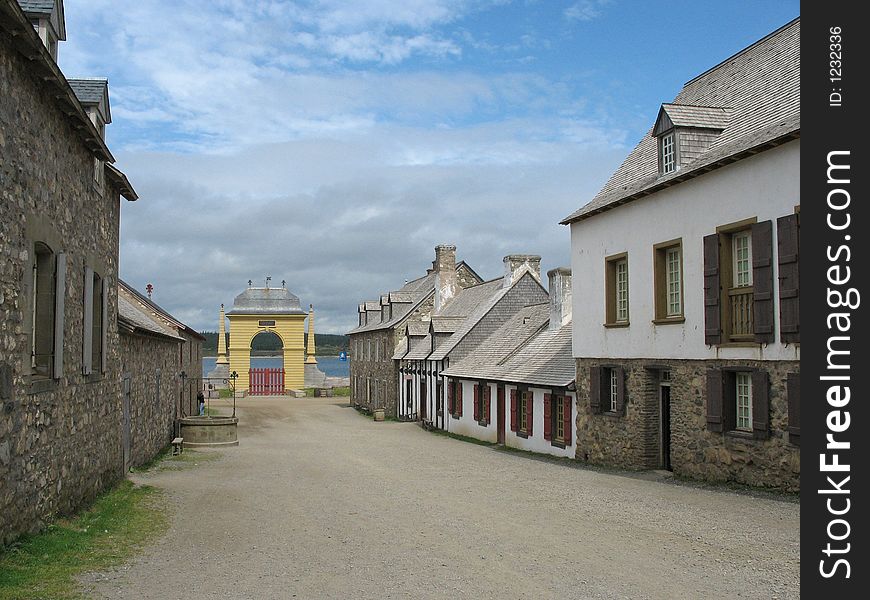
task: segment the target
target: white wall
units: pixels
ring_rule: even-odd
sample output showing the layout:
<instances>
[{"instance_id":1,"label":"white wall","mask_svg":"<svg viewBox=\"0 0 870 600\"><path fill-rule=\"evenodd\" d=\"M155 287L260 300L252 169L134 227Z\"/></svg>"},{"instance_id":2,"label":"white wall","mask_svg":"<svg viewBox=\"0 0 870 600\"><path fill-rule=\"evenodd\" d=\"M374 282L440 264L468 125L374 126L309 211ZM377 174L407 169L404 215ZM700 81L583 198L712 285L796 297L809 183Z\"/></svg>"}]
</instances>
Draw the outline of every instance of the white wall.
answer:
<instances>
[{"instance_id":1,"label":"white wall","mask_svg":"<svg viewBox=\"0 0 870 600\"><path fill-rule=\"evenodd\" d=\"M564 448L553 446L550 441L544 439L544 425L543 395L553 391L546 388L529 388L533 393L533 435L525 439L510 430L510 392L517 386L505 385L505 446L557 456L575 457L576 431L576 397L574 393L566 394L571 400L573 414L572 423L572 443ZM494 443L497 442L497 384L490 383L491 402L490 423L486 426L481 426L474 418L474 387L478 382L462 380L462 417L458 419L448 416L448 428L450 432Z\"/></svg>"},{"instance_id":2,"label":"white wall","mask_svg":"<svg viewBox=\"0 0 870 600\"><path fill-rule=\"evenodd\" d=\"M779 336L778 264L774 259L775 342L761 348L723 348L705 345L703 303L703 237L716 231L716 227L754 217L760 222L772 219L774 258L776 254L776 218L794 213L794 207L800 204L800 139L783 145L571 225L571 257L573 276L573 353L574 357L792 360L800 358L798 346L780 344ZM653 245L682 237L685 323L681 324L654 325L654 292ZM605 328L605 256L628 252L629 290L629 327Z\"/></svg>"}]
</instances>

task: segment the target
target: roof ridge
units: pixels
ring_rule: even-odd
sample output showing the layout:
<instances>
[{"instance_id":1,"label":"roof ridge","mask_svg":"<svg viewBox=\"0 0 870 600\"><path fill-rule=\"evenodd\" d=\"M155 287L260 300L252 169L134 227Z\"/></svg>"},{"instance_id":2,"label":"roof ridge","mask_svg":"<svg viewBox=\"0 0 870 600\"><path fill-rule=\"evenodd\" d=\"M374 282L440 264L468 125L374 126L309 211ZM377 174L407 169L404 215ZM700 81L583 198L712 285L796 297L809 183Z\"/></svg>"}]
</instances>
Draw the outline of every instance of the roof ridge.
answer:
<instances>
[{"instance_id":1,"label":"roof ridge","mask_svg":"<svg viewBox=\"0 0 870 600\"><path fill-rule=\"evenodd\" d=\"M760 44L775 36L801 19L799 14L797 17L773 31L732 55L726 58L707 70L684 83L683 88L705 76L734 59L746 53Z\"/></svg>"}]
</instances>

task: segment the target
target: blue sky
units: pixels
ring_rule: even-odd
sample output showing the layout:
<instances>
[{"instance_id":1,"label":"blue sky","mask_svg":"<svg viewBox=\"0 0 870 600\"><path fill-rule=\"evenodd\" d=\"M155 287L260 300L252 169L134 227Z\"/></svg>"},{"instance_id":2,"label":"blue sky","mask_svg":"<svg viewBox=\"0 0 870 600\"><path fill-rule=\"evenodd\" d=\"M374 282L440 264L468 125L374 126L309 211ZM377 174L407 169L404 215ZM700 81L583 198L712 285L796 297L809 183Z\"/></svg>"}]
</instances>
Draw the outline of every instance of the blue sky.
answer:
<instances>
[{"instance_id":1,"label":"blue sky","mask_svg":"<svg viewBox=\"0 0 870 600\"><path fill-rule=\"evenodd\" d=\"M501 258L508 253L541 253L545 269L569 263L568 230L556 222L589 200L651 125L661 103L673 100L683 83L799 15L799 1L687 2L511 0L403 0L308 1L66 0L68 41L60 46L60 65L67 76L108 76L114 122L107 128L108 143L142 199L122 209L121 276L139 289L153 282L156 301L197 329L215 329L217 308L243 290L247 280L284 279L305 304L315 303L320 332L343 332L354 324L356 304L424 273L437 243L456 243L459 254L486 278L501 275Z\"/></svg>"}]
</instances>

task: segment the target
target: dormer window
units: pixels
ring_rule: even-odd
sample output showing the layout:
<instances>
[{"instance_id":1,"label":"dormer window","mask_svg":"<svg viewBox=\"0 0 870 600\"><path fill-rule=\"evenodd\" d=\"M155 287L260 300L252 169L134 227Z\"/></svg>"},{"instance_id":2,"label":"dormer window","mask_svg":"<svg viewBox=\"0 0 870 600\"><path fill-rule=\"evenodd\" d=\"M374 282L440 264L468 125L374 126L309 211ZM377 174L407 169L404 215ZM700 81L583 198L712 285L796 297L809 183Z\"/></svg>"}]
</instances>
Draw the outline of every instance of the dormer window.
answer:
<instances>
[{"instance_id":1,"label":"dormer window","mask_svg":"<svg viewBox=\"0 0 870 600\"><path fill-rule=\"evenodd\" d=\"M660 137L661 174L667 174L677 170L677 163L675 137L675 131L670 132Z\"/></svg>"},{"instance_id":2,"label":"dormer window","mask_svg":"<svg viewBox=\"0 0 870 600\"><path fill-rule=\"evenodd\" d=\"M706 152L728 125L730 117L729 109L722 107L714 107L671 104L663 104L659 112L652 134L657 139L659 175L667 175L689 165Z\"/></svg>"}]
</instances>

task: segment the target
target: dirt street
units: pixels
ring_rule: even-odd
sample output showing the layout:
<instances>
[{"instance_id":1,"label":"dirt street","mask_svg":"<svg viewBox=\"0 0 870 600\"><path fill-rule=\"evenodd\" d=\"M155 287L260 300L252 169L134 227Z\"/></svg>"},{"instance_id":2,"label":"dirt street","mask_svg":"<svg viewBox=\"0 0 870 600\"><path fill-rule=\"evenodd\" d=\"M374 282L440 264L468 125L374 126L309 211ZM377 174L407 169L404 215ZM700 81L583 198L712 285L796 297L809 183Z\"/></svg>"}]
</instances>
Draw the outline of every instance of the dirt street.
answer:
<instances>
[{"instance_id":1,"label":"dirt street","mask_svg":"<svg viewBox=\"0 0 870 600\"><path fill-rule=\"evenodd\" d=\"M166 470L135 476L136 481L164 488L173 512L169 532L126 566L114 572L88 576L89 596L134 599L435 598L683 599L722 598L794 599L799 597L799 504L593 471L485 447L426 432L414 424L372 421L347 406L345 398L272 399L240 400L240 447L219 450L220 457L182 470Z\"/></svg>"}]
</instances>

